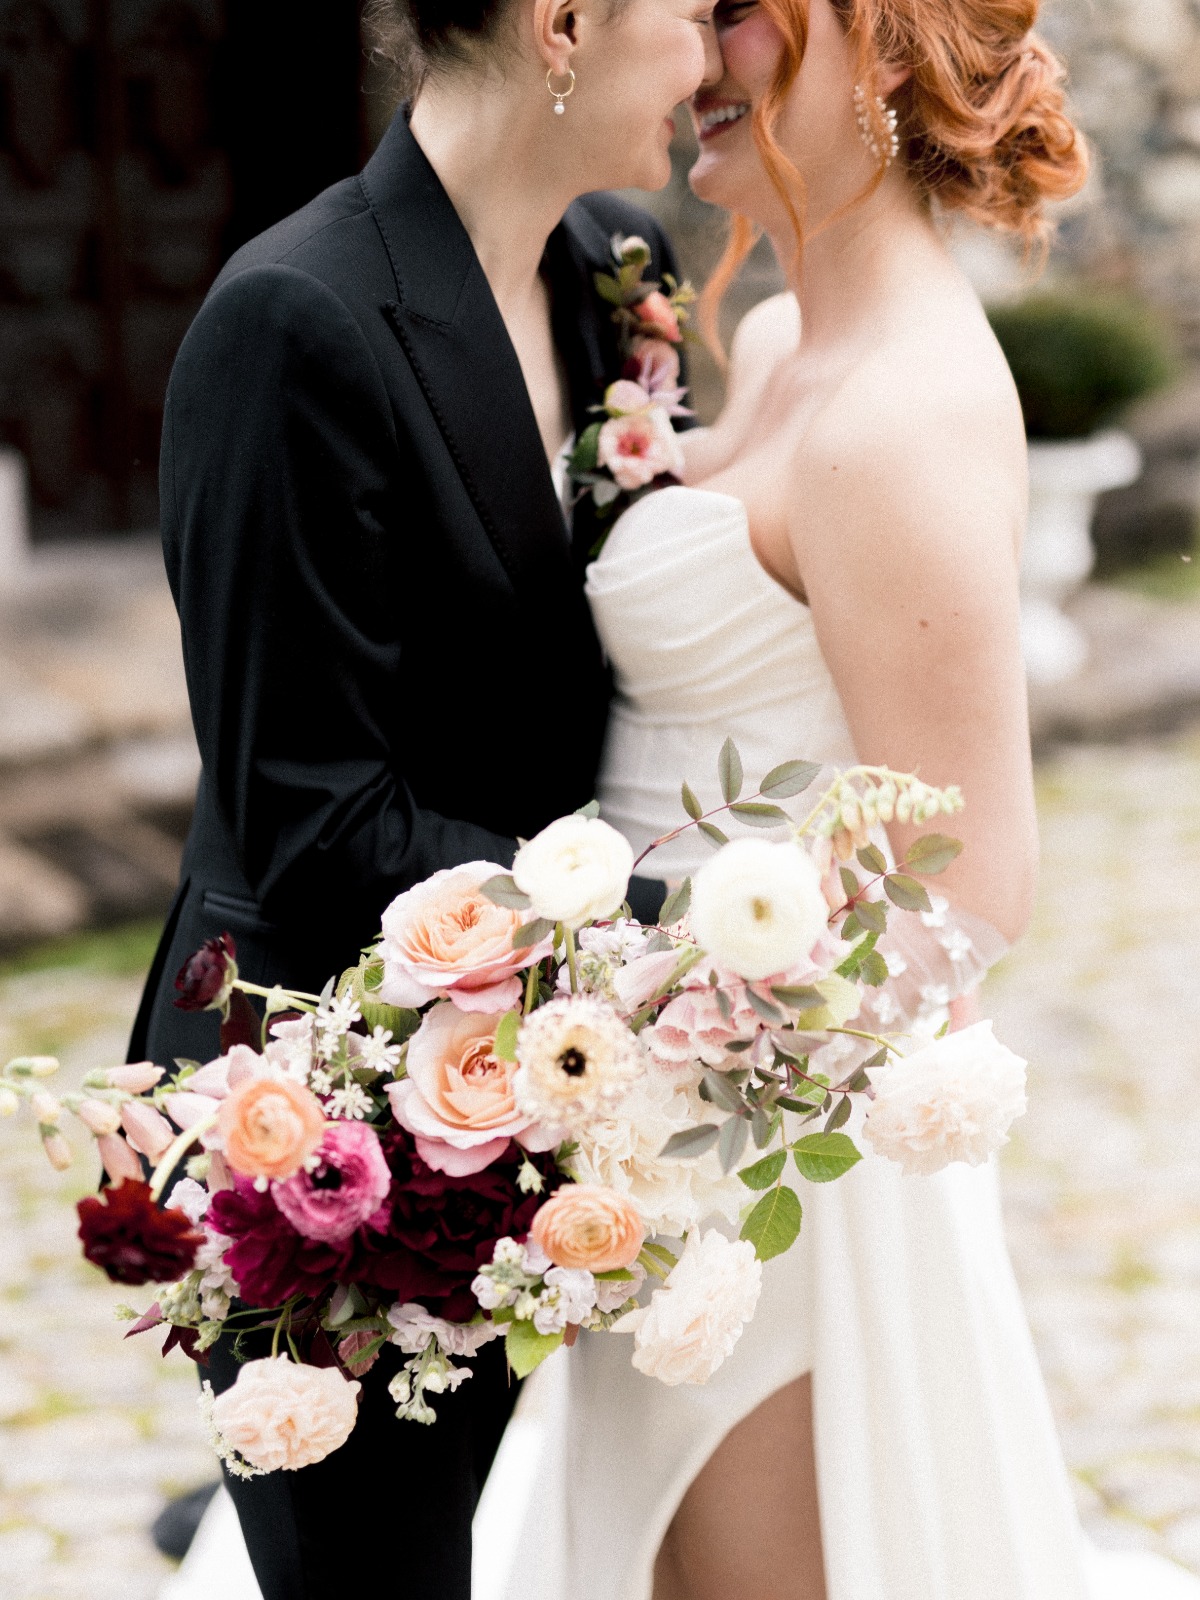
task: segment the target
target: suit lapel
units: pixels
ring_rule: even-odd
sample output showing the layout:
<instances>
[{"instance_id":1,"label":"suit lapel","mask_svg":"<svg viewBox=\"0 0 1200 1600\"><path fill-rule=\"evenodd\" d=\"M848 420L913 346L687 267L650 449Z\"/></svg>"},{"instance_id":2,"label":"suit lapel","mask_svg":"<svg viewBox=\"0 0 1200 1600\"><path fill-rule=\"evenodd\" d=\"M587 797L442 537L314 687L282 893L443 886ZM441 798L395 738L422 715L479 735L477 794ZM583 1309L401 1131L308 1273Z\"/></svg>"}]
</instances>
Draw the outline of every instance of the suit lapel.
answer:
<instances>
[{"instance_id":1,"label":"suit lapel","mask_svg":"<svg viewBox=\"0 0 1200 1600\"><path fill-rule=\"evenodd\" d=\"M571 551L520 364L470 239L445 191L408 127L404 110L399 111L362 175L362 185L387 248L397 286L397 299L385 307L465 487L503 565L516 585L542 588L553 573L569 574Z\"/></svg>"}]
</instances>

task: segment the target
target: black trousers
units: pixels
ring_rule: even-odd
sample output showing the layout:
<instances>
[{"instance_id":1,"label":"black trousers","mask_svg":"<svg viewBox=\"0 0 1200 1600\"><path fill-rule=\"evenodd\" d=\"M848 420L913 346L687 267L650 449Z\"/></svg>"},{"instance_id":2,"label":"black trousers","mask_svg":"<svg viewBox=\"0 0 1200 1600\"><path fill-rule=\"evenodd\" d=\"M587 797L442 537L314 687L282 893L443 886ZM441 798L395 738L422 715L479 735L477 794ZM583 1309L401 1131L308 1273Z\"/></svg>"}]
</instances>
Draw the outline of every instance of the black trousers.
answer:
<instances>
[{"instance_id":1,"label":"black trousers","mask_svg":"<svg viewBox=\"0 0 1200 1600\"><path fill-rule=\"evenodd\" d=\"M471 1519L520 1387L508 1377L501 1341L495 1341L474 1358L474 1374L455 1391L432 1399L439 1418L432 1426L398 1419L386 1385L407 1357L389 1346L364 1380L357 1425L346 1444L314 1466L247 1479L225 1475L264 1600L333 1600L353 1581L354 1589L402 1600L471 1600ZM225 1340L213 1348L208 1376L218 1392L235 1382L238 1366Z\"/></svg>"}]
</instances>

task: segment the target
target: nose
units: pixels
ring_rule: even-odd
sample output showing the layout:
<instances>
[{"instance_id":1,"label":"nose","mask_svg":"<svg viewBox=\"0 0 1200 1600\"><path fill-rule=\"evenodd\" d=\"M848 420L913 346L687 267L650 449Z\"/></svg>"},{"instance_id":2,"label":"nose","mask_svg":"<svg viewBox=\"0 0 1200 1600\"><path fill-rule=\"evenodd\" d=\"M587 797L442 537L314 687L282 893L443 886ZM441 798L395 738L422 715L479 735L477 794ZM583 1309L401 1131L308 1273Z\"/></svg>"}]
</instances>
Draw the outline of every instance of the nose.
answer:
<instances>
[{"instance_id":1,"label":"nose","mask_svg":"<svg viewBox=\"0 0 1200 1600\"><path fill-rule=\"evenodd\" d=\"M712 24L703 31L705 54L705 68L700 87L712 87L719 83L725 74L725 67L720 48L717 28Z\"/></svg>"}]
</instances>

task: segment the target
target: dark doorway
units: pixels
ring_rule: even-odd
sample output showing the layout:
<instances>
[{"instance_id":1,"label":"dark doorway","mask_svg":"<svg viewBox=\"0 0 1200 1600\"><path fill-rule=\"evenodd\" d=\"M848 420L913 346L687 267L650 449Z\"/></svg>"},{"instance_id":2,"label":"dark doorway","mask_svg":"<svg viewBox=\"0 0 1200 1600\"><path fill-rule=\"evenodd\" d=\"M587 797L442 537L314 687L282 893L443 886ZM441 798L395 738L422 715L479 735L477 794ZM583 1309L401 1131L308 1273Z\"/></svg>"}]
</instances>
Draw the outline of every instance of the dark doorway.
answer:
<instances>
[{"instance_id":1,"label":"dark doorway","mask_svg":"<svg viewBox=\"0 0 1200 1600\"><path fill-rule=\"evenodd\" d=\"M20 448L29 463L36 538L146 529L157 522L156 474L162 398L174 353L212 278L231 249L359 166L364 154L359 6L352 0L0 0L0 442Z\"/></svg>"}]
</instances>

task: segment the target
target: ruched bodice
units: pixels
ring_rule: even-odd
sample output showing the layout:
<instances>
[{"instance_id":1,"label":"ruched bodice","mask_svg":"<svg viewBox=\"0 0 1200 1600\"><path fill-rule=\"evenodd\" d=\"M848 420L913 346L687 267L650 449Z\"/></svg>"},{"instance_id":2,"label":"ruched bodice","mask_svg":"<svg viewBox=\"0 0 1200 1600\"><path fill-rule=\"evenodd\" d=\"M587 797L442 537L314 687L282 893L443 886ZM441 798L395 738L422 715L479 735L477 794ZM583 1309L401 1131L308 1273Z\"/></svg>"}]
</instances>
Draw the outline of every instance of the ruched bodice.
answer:
<instances>
[{"instance_id":1,"label":"ruched bodice","mask_svg":"<svg viewBox=\"0 0 1200 1600\"><path fill-rule=\"evenodd\" d=\"M719 803L715 760L726 735L734 735L746 769L747 791L774 765L793 756L847 765L855 756L840 700L821 654L810 610L765 573L752 550L744 505L729 495L686 487L671 487L641 499L619 518L587 576L587 591L598 631L614 672L616 690L600 784L601 811L640 850L663 831L664 818L684 820L677 795L685 777L706 808ZM693 869L709 851L692 832L656 853L653 868L666 877Z\"/></svg>"}]
</instances>

